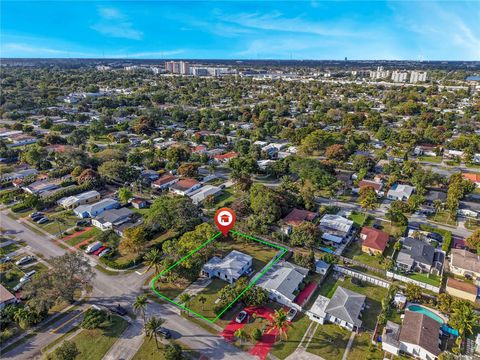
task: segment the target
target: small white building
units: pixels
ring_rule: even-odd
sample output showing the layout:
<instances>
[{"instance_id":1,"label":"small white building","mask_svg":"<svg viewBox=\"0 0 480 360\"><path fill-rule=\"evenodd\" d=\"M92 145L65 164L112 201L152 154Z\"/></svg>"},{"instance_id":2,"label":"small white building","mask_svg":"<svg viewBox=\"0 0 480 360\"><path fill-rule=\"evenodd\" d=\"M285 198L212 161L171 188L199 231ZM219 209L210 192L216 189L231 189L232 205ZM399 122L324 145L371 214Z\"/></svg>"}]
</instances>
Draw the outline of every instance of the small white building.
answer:
<instances>
[{"instance_id":1,"label":"small white building","mask_svg":"<svg viewBox=\"0 0 480 360\"><path fill-rule=\"evenodd\" d=\"M71 209L80 205L91 203L96 201L100 199L100 193L94 189L90 191L84 192L79 194L67 197L62 198L57 201L58 204L66 209Z\"/></svg>"},{"instance_id":2,"label":"small white building","mask_svg":"<svg viewBox=\"0 0 480 360\"><path fill-rule=\"evenodd\" d=\"M408 200L414 191L414 187L409 185L403 184L394 184L387 193L387 198L391 200L397 200L404 201Z\"/></svg>"},{"instance_id":3,"label":"small white building","mask_svg":"<svg viewBox=\"0 0 480 360\"><path fill-rule=\"evenodd\" d=\"M131 216L133 213L132 211L126 208L116 209L106 210L96 217L92 219L92 225L93 225L103 231L109 230L126 222L130 220Z\"/></svg>"},{"instance_id":4,"label":"small white building","mask_svg":"<svg viewBox=\"0 0 480 360\"><path fill-rule=\"evenodd\" d=\"M216 197L217 196L221 194L223 190L219 187L210 185L206 185L196 190L188 194L188 195L192 200L193 204L197 205L203 202L207 197L212 196Z\"/></svg>"}]
</instances>

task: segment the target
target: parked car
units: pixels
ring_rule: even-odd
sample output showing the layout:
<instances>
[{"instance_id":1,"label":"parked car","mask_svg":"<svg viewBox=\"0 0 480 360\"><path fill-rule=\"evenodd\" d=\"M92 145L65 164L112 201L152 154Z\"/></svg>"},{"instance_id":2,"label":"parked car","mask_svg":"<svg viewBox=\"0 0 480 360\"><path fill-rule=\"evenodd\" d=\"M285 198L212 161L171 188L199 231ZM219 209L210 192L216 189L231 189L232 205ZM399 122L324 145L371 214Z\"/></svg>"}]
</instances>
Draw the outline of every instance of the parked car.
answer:
<instances>
[{"instance_id":1,"label":"parked car","mask_svg":"<svg viewBox=\"0 0 480 360\"><path fill-rule=\"evenodd\" d=\"M14 263L18 266L22 265L34 260L36 258L33 256L29 255L21 258L17 261Z\"/></svg>"},{"instance_id":2,"label":"parked car","mask_svg":"<svg viewBox=\"0 0 480 360\"><path fill-rule=\"evenodd\" d=\"M32 212L29 216L32 220L34 217L43 216L43 213L39 212L35 212L33 214Z\"/></svg>"},{"instance_id":3,"label":"parked car","mask_svg":"<svg viewBox=\"0 0 480 360\"><path fill-rule=\"evenodd\" d=\"M168 329L161 327L157 329L157 333L158 333L164 337L166 339L168 339L172 337L172 336L171 332Z\"/></svg>"},{"instance_id":4,"label":"parked car","mask_svg":"<svg viewBox=\"0 0 480 360\"><path fill-rule=\"evenodd\" d=\"M294 308L290 308L288 312L287 313L286 319L289 321L293 321L293 320L295 317L298 311Z\"/></svg>"},{"instance_id":5,"label":"parked car","mask_svg":"<svg viewBox=\"0 0 480 360\"><path fill-rule=\"evenodd\" d=\"M108 307L109 310L119 315L123 316L127 314L127 312L123 307L118 304L116 306L112 306Z\"/></svg>"},{"instance_id":6,"label":"parked car","mask_svg":"<svg viewBox=\"0 0 480 360\"><path fill-rule=\"evenodd\" d=\"M44 215L42 214L37 214L39 215L32 216L31 219L32 221L36 222L42 218L44 218Z\"/></svg>"},{"instance_id":7,"label":"parked car","mask_svg":"<svg viewBox=\"0 0 480 360\"><path fill-rule=\"evenodd\" d=\"M98 254L99 257L103 257L109 254L110 252L111 254L112 249L107 247L108 248L106 248Z\"/></svg>"},{"instance_id":8,"label":"parked car","mask_svg":"<svg viewBox=\"0 0 480 360\"><path fill-rule=\"evenodd\" d=\"M107 248L104 246L99 247L97 250L96 250L92 252L92 255L94 255L98 256L101 252L105 250Z\"/></svg>"},{"instance_id":9,"label":"parked car","mask_svg":"<svg viewBox=\"0 0 480 360\"><path fill-rule=\"evenodd\" d=\"M91 244L89 244L85 250L85 253L90 254L97 250L98 249L102 246L102 243L98 241Z\"/></svg>"},{"instance_id":10,"label":"parked car","mask_svg":"<svg viewBox=\"0 0 480 360\"><path fill-rule=\"evenodd\" d=\"M20 281L13 289L14 292L20 291L23 287L24 285L30 281L31 281L31 278L27 278L29 279L25 279L24 281Z\"/></svg>"},{"instance_id":11,"label":"parked car","mask_svg":"<svg viewBox=\"0 0 480 360\"><path fill-rule=\"evenodd\" d=\"M33 270L27 273L18 281L23 282L24 282L31 279L36 273L36 270Z\"/></svg>"},{"instance_id":12,"label":"parked car","mask_svg":"<svg viewBox=\"0 0 480 360\"><path fill-rule=\"evenodd\" d=\"M12 261L12 260L9 256L5 256L1 258L0 259L0 264L2 264Z\"/></svg>"},{"instance_id":13,"label":"parked car","mask_svg":"<svg viewBox=\"0 0 480 360\"><path fill-rule=\"evenodd\" d=\"M81 220L76 222L76 226L86 226L90 225L90 224L89 220Z\"/></svg>"},{"instance_id":14,"label":"parked car","mask_svg":"<svg viewBox=\"0 0 480 360\"><path fill-rule=\"evenodd\" d=\"M241 310L235 319L236 322L240 324L241 323L248 317L248 313L247 312L242 310L242 312Z\"/></svg>"},{"instance_id":15,"label":"parked car","mask_svg":"<svg viewBox=\"0 0 480 360\"><path fill-rule=\"evenodd\" d=\"M35 221L39 224L43 224L49 221L50 220L46 217L44 217L42 218L37 221Z\"/></svg>"},{"instance_id":16,"label":"parked car","mask_svg":"<svg viewBox=\"0 0 480 360\"><path fill-rule=\"evenodd\" d=\"M443 236L441 234L433 232L431 232L426 236L430 239L434 240L438 242L443 242Z\"/></svg>"}]
</instances>

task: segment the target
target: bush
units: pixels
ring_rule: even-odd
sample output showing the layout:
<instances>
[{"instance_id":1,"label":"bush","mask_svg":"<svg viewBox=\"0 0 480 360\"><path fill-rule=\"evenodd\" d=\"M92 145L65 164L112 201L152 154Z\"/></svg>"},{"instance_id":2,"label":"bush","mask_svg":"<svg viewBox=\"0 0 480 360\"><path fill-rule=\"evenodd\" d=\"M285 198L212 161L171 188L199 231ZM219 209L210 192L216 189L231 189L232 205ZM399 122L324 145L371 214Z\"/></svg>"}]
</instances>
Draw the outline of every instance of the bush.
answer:
<instances>
[{"instance_id":1,"label":"bush","mask_svg":"<svg viewBox=\"0 0 480 360\"><path fill-rule=\"evenodd\" d=\"M254 341L259 341L262 335L262 331L258 328L255 328L252 333L251 335L252 339L256 340Z\"/></svg>"},{"instance_id":2,"label":"bush","mask_svg":"<svg viewBox=\"0 0 480 360\"><path fill-rule=\"evenodd\" d=\"M114 260L112 260L106 257L101 257L100 260L103 264L109 267L114 269L121 270L127 269L139 264L143 258L139 257L128 262L127 263L119 264Z\"/></svg>"},{"instance_id":3,"label":"bush","mask_svg":"<svg viewBox=\"0 0 480 360\"><path fill-rule=\"evenodd\" d=\"M19 212L24 211L29 209L30 207L24 204L25 203L20 203L11 207L11 210L14 212Z\"/></svg>"}]
</instances>

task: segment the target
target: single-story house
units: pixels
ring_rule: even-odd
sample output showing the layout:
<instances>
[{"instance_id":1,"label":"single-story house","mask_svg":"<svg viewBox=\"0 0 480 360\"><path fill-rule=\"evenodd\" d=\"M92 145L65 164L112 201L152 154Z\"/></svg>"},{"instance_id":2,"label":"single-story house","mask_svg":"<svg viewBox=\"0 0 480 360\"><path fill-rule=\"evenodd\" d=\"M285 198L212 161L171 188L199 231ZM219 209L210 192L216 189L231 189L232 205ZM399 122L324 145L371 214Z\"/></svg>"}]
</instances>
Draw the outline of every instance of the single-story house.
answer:
<instances>
[{"instance_id":1,"label":"single-story house","mask_svg":"<svg viewBox=\"0 0 480 360\"><path fill-rule=\"evenodd\" d=\"M373 188L378 196L383 196L383 190L382 192L383 184L384 183L371 180L361 180L358 184L358 189L355 189L355 192L359 192L362 188L366 188L369 187Z\"/></svg>"},{"instance_id":2,"label":"single-story house","mask_svg":"<svg viewBox=\"0 0 480 360\"><path fill-rule=\"evenodd\" d=\"M216 256L212 257L202 268L201 275L211 278L216 277L227 282L232 283L250 270L252 266L253 258L249 255L243 253L236 250L233 250L222 259Z\"/></svg>"},{"instance_id":3,"label":"single-story house","mask_svg":"<svg viewBox=\"0 0 480 360\"><path fill-rule=\"evenodd\" d=\"M158 179L159 179L160 176L158 172L153 170L146 169L141 172L141 177L149 181L154 181Z\"/></svg>"},{"instance_id":4,"label":"single-story house","mask_svg":"<svg viewBox=\"0 0 480 360\"><path fill-rule=\"evenodd\" d=\"M213 155L213 158L216 162L221 163L226 163L232 159L238 156L238 153L234 152L228 152L230 153L223 154L219 154Z\"/></svg>"},{"instance_id":5,"label":"single-story house","mask_svg":"<svg viewBox=\"0 0 480 360\"><path fill-rule=\"evenodd\" d=\"M382 336L382 349L398 356L402 352L423 360L435 360L441 352L440 345L440 334L441 324L435 320L421 313L407 310L404 317L403 322L401 326L388 321Z\"/></svg>"},{"instance_id":6,"label":"single-story house","mask_svg":"<svg viewBox=\"0 0 480 360\"><path fill-rule=\"evenodd\" d=\"M480 256L465 249L452 249L451 252L450 271L456 275L467 276L474 278L480 279Z\"/></svg>"},{"instance_id":7,"label":"single-story house","mask_svg":"<svg viewBox=\"0 0 480 360\"><path fill-rule=\"evenodd\" d=\"M16 297L8 290L1 284L0 285L0 310L4 309L7 305L14 303L17 301Z\"/></svg>"},{"instance_id":8,"label":"single-story house","mask_svg":"<svg viewBox=\"0 0 480 360\"><path fill-rule=\"evenodd\" d=\"M211 185L206 185L202 187L201 188L189 193L188 195L192 200L192 202L196 205L197 205L203 202L207 197L211 196L215 197L219 196L222 192L224 190L219 187Z\"/></svg>"},{"instance_id":9,"label":"single-story house","mask_svg":"<svg viewBox=\"0 0 480 360\"><path fill-rule=\"evenodd\" d=\"M464 179L470 180L472 182L477 186L475 187L480 187L480 174L474 173L463 173L462 175Z\"/></svg>"},{"instance_id":10,"label":"single-story house","mask_svg":"<svg viewBox=\"0 0 480 360\"><path fill-rule=\"evenodd\" d=\"M426 205L433 208L435 206L435 202L439 201L443 204L446 200L447 196L446 192L435 190L429 190L425 196L425 205Z\"/></svg>"},{"instance_id":11,"label":"single-story house","mask_svg":"<svg viewBox=\"0 0 480 360\"><path fill-rule=\"evenodd\" d=\"M398 184L398 183L393 185L387 193L387 198L391 200L398 200L403 201L408 200L414 191L414 187L409 185L403 184Z\"/></svg>"},{"instance_id":12,"label":"single-story house","mask_svg":"<svg viewBox=\"0 0 480 360\"><path fill-rule=\"evenodd\" d=\"M294 208L293 210L282 219L283 224L282 229L283 232L288 235L292 233L292 228L301 224L301 223L306 221L309 222L313 221L318 215L317 213L301 209Z\"/></svg>"},{"instance_id":13,"label":"single-story house","mask_svg":"<svg viewBox=\"0 0 480 360\"><path fill-rule=\"evenodd\" d=\"M448 278L446 285L446 293L459 298L470 301L475 302L478 294L478 288L473 284L462 281L452 278Z\"/></svg>"},{"instance_id":14,"label":"single-story house","mask_svg":"<svg viewBox=\"0 0 480 360\"><path fill-rule=\"evenodd\" d=\"M148 206L148 202L146 199L138 198L134 198L130 200L130 202L134 208L138 209L142 209L147 207Z\"/></svg>"},{"instance_id":15,"label":"single-story house","mask_svg":"<svg viewBox=\"0 0 480 360\"><path fill-rule=\"evenodd\" d=\"M323 233L322 238L324 241L339 244L345 241L352 233L353 226L354 222L341 216L337 215L329 214L325 214L320 221L319 227Z\"/></svg>"},{"instance_id":16,"label":"single-story house","mask_svg":"<svg viewBox=\"0 0 480 360\"><path fill-rule=\"evenodd\" d=\"M202 186L201 183L194 179L190 178L186 178L178 181L172 185L170 187L170 191L171 191L179 195L184 196L198 189Z\"/></svg>"},{"instance_id":17,"label":"single-story house","mask_svg":"<svg viewBox=\"0 0 480 360\"><path fill-rule=\"evenodd\" d=\"M388 244L389 238L389 234L383 231L370 227L363 227L360 234L360 238L362 239L362 251L369 254L374 255L379 255L383 253Z\"/></svg>"},{"instance_id":18,"label":"single-story house","mask_svg":"<svg viewBox=\"0 0 480 360\"><path fill-rule=\"evenodd\" d=\"M317 260L315 263L315 272L322 275L326 275L331 266L331 264L321 260Z\"/></svg>"},{"instance_id":19,"label":"single-story house","mask_svg":"<svg viewBox=\"0 0 480 360\"><path fill-rule=\"evenodd\" d=\"M420 146L416 146L414 150L414 155L419 156L423 156L421 155L428 156L436 156L438 151L437 147L436 147L432 145L418 145Z\"/></svg>"},{"instance_id":20,"label":"single-story house","mask_svg":"<svg viewBox=\"0 0 480 360\"><path fill-rule=\"evenodd\" d=\"M88 217L92 218L98 215L107 210L119 208L121 204L116 200L110 198L106 198L95 203L81 205L75 208L73 211L75 215L81 218L88 218Z\"/></svg>"},{"instance_id":21,"label":"single-story house","mask_svg":"<svg viewBox=\"0 0 480 360\"><path fill-rule=\"evenodd\" d=\"M269 298L281 304L301 310L300 306L294 302L300 287L300 285L308 274L310 270L285 261L281 261L271 267L259 280L256 285L265 289L269 294Z\"/></svg>"},{"instance_id":22,"label":"single-story house","mask_svg":"<svg viewBox=\"0 0 480 360\"><path fill-rule=\"evenodd\" d=\"M118 209L113 209L107 210L103 212L99 215L92 219L92 225L93 225L103 231L109 230L126 222L129 221L133 213L132 211L127 208L120 208Z\"/></svg>"},{"instance_id":23,"label":"single-story house","mask_svg":"<svg viewBox=\"0 0 480 360\"><path fill-rule=\"evenodd\" d=\"M351 331L358 331L362 325L361 315L365 305L366 296L357 293L339 286L331 299L329 299L321 295L318 296L314 304L307 314L311 320L323 324L326 322L330 322L343 327Z\"/></svg>"},{"instance_id":24,"label":"single-story house","mask_svg":"<svg viewBox=\"0 0 480 360\"><path fill-rule=\"evenodd\" d=\"M18 179L22 179L26 177L35 175L39 172L35 169L23 169L25 170L20 170L8 173L2 174L0 175L0 179L2 182L5 181L10 181Z\"/></svg>"},{"instance_id":25,"label":"single-story house","mask_svg":"<svg viewBox=\"0 0 480 360\"><path fill-rule=\"evenodd\" d=\"M152 188L160 190L165 190L167 189L174 184L179 180L176 176L169 174L165 174L158 179L152 182L151 185Z\"/></svg>"},{"instance_id":26,"label":"single-story house","mask_svg":"<svg viewBox=\"0 0 480 360\"><path fill-rule=\"evenodd\" d=\"M91 203L96 201L100 199L100 193L95 190L91 190L75 195L62 198L57 201L58 204L66 209L71 209L81 205Z\"/></svg>"}]
</instances>

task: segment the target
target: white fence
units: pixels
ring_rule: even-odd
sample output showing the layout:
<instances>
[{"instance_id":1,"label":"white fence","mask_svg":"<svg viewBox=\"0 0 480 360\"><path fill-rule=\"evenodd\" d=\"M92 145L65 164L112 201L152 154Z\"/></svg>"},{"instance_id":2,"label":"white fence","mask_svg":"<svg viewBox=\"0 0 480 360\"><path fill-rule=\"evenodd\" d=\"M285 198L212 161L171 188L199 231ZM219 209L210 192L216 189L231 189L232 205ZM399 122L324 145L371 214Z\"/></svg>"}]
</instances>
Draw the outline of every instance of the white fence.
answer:
<instances>
[{"instance_id":1,"label":"white fence","mask_svg":"<svg viewBox=\"0 0 480 360\"><path fill-rule=\"evenodd\" d=\"M432 291L436 293L440 293L440 287L439 287L419 281L410 278L399 274L394 273L390 271L387 271L386 274L388 278L399 280L406 283L412 283L417 285L424 289L426 289Z\"/></svg>"},{"instance_id":2,"label":"white fence","mask_svg":"<svg viewBox=\"0 0 480 360\"><path fill-rule=\"evenodd\" d=\"M334 270L341 273L363 281L368 282L381 287L388 288L390 287L390 283L387 281L367 274L360 272L347 268L338 265L334 265Z\"/></svg>"}]
</instances>

